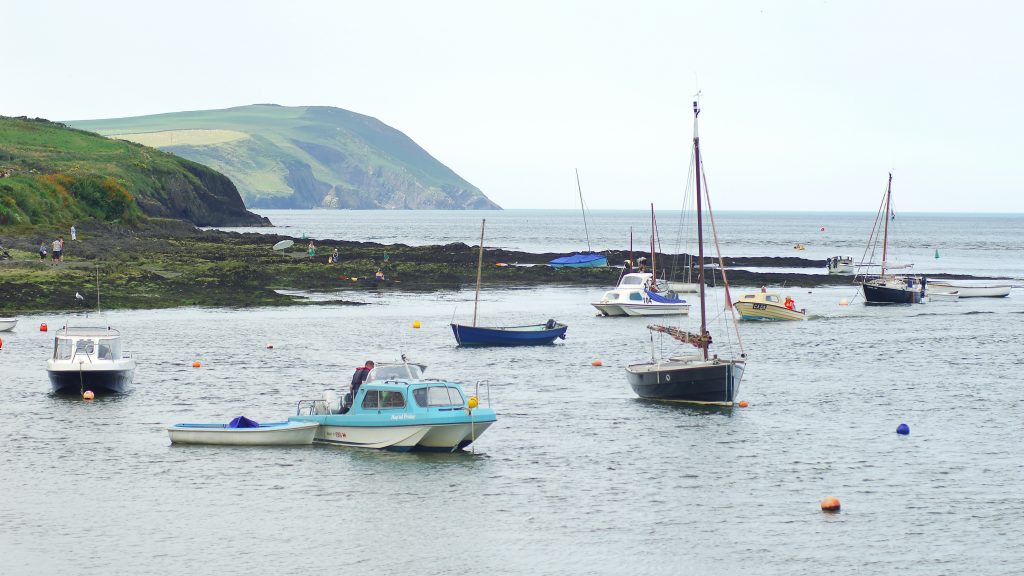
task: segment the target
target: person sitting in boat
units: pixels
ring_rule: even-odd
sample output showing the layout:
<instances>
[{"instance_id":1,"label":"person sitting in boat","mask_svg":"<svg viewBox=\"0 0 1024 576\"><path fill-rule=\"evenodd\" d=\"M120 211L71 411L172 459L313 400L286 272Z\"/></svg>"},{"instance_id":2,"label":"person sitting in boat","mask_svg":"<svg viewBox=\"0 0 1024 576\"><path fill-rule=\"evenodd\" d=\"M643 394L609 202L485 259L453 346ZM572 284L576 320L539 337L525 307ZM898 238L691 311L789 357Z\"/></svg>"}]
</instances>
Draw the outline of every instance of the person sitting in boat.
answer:
<instances>
[{"instance_id":1,"label":"person sitting in boat","mask_svg":"<svg viewBox=\"0 0 1024 576\"><path fill-rule=\"evenodd\" d=\"M372 360L368 360L364 365L357 368L354 373L351 382L350 387L352 399L354 401L360 387L366 380L370 371L374 368L375 364Z\"/></svg>"},{"instance_id":2,"label":"person sitting in boat","mask_svg":"<svg viewBox=\"0 0 1024 576\"><path fill-rule=\"evenodd\" d=\"M787 296L785 300L784 305L787 309L791 310L795 310L795 303L794 299L788 296Z\"/></svg>"}]
</instances>

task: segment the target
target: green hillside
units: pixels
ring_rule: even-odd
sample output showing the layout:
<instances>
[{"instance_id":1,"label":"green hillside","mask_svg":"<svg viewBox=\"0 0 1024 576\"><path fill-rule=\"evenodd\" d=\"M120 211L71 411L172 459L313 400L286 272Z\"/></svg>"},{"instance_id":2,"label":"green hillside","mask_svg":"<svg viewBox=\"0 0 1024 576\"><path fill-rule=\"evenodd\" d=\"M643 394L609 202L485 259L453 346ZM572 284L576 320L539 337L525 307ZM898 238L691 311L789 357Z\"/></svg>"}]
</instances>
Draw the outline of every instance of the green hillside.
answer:
<instances>
[{"instance_id":1,"label":"green hillside","mask_svg":"<svg viewBox=\"0 0 1024 576\"><path fill-rule=\"evenodd\" d=\"M333 107L287 107L265 104L218 110L184 112L129 118L69 122L73 126L115 138L130 140L157 147L221 171L233 180L248 207L297 208L474 209L499 209L475 187L422 149L406 135L373 118Z\"/></svg>"},{"instance_id":2,"label":"green hillside","mask_svg":"<svg viewBox=\"0 0 1024 576\"><path fill-rule=\"evenodd\" d=\"M40 119L0 117L0 225L25 226L64 225L87 219L133 224L145 216L179 218L200 226L258 224L263 220L245 209L236 189L226 177L206 167L164 152L129 142L111 140L98 135Z\"/></svg>"}]
</instances>

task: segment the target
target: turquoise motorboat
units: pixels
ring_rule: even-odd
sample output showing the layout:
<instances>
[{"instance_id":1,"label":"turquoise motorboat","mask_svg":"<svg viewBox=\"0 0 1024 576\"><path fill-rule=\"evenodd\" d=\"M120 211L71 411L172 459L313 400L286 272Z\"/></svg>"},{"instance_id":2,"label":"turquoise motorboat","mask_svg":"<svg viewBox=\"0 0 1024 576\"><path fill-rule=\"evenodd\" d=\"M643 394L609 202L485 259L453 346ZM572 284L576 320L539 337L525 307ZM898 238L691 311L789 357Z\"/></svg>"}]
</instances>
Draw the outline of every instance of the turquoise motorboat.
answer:
<instances>
[{"instance_id":1,"label":"turquoise motorboat","mask_svg":"<svg viewBox=\"0 0 1024 576\"><path fill-rule=\"evenodd\" d=\"M290 422L314 422L319 425L314 439L315 443L396 451L427 451L454 452L468 447L497 420L493 409L478 406L477 396L468 396L460 384L449 381L422 378L421 366L413 364L395 365L395 374L389 374L379 365L369 380L361 386L351 404L340 400L333 390L326 390L322 399L298 401L297 415L289 417Z\"/></svg>"}]
</instances>

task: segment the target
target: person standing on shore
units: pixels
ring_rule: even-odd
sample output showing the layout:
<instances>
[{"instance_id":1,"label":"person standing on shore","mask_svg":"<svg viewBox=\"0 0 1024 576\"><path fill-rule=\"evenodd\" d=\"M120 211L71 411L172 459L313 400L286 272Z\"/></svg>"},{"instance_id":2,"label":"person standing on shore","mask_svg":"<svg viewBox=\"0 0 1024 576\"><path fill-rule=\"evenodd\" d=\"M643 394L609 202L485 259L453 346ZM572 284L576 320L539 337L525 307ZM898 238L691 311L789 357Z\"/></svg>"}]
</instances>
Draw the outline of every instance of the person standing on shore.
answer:
<instances>
[{"instance_id":1,"label":"person standing on shore","mask_svg":"<svg viewBox=\"0 0 1024 576\"><path fill-rule=\"evenodd\" d=\"M316 250L313 239L312 241L311 239L308 246L308 251L307 251L309 258L314 258L316 255Z\"/></svg>"},{"instance_id":2,"label":"person standing on shore","mask_svg":"<svg viewBox=\"0 0 1024 576\"><path fill-rule=\"evenodd\" d=\"M40 262L44 262L46 257L47 251L46 242L42 241L39 248L39 252Z\"/></svg>"},{"instance_id":3,"label":"person standing on shore","mask_svg":"<svg viewBox=\"0 0 1024 576\"><path fill-rule=\"evenodd\" d=\"M77 239L77 233L76 229L74 225L73 224L70 228L70 234L72 241L76 241Z\"/></svg>"},{"instance_id":4,"label":"person standing on shore","mask_svg":"<svg viewBox=\"0 0 1024 576\"><path fill-rule=\"evenodd\" d=\"M52 249L51 258L53 264L59 263L61 256L61 239L57 239L52 242Z\"/></svg>"}]
</instances>

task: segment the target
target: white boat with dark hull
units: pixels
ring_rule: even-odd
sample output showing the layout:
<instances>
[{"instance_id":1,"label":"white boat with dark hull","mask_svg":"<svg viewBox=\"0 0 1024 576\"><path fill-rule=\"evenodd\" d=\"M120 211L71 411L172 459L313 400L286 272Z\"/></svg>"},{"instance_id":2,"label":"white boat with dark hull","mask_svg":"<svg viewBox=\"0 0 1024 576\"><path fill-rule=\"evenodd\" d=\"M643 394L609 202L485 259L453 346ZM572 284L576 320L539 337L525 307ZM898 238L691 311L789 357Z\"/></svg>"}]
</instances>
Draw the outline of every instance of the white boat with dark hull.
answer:
<instances>
[{"instance_id":1,"label":"white boat with dark hull","mask_svg":"<svg viewBox=\"0 0 1024 576\"><path fill-rule=\"evenodd\" d=\"M704 255L702 183L703 169L700 152L697 120L700 112L698 103L694 102L693 166L695 175L696 215L698 254L698 283L701 317L699 333L690 333L679 328L657 325L647 326L652 332L663 333L679 341L697 348L699 352L693 355L677 355L662 359L655 358L653 353L650 361L632 364L626 367L627 379L634 392L641 398L663 401L732 406L736 400L746 363L746 357L741 344L739 357L731 359L708 353L713 340L707 328ZM729 287L722 259L719 253L720 271L727 301L729 297ZM737 319L733 314L732 323L740 343ZM715 246L719 245L715 236Z\"/></svg>"},{"instance_id":2,"label":"white boat with dark hull","mask_svg":"<svg viewBox=\"0 0 1024 576\"><path fill-rule=\"evenodd\" d=\"M852 257L848 256L835 256L827 259L826 263L828 273L834 275L853 275L855 272L855 265Z\"/></svg>"},{"instance_id":3,"label":"white boat with dark hull","mask_svg":"<svg viewBox=\"0 0 1024 576\"><path fill-rule=\"evenodd\" d=\"M10 331L14 329L19 321L15 318L0 318L0 332Z\"/></svg>"},{"instance_id":4,"label":"white boat with dark hull","mask_svg":"<svg viewBox=\"0 0 1024 576\"><path fill-rule=\"evenodd\" d=\"M991 297L995 298L1009 296L1012 285L982 285L956 284L945 282L930 281L928 284L929 289L928 294L929 298L933 295L935 291L947 292L957 292L960 298L985 297Z\"/></svg>"},{"instance_id":5,"label":"white boat with dark hull","mask_svg":"<svg viewBox=\"0 0 1024 576\"><path fill-rule=\"evenodd\" d=\"M318 424L314 423L288 422L258 423L241 416L234 419L229 424L176 424L167 428L172 443L187 444L250 446L273 446L306 445L312 444Z\"/></svg>"},{"instance_id":6,"label":"white boat with dark hull","mask_svg":"<svg viewBox=\"0 0 1024 576\"><path fill-rule=\"evenodd\" d=\"M879 240L878 233L882 232L882 254L880 274L875 278L864 275L860 283L866 304L911 304L924 302L926 279L920 276L887 274L887 272L897 268L908 268L913 265L896 265L888 262L888 248L889 224L893 217L891 205L891 192L892 175L890 172L885 193L883 197L883 207L879 210L862 262L873 260L868 257L868 251L873 257L875 248ZM884 219L884 223L879 231L879 219Z\"/></svg>"},{"instance_id":7,"label":"white boat with dark hull","mask_svg":"<svg viewBox=\"0 0 1024 576\"><path fill-rule=\"evenodd\" d=\"M129 354L123 351L120 332L112 328L74 327L66 326L55 333L53 355L47 362L47 372L54 392L80 394L88 390L98 393L121 393L132 383L136 363Z\"/></svg>"}]
</instances>

